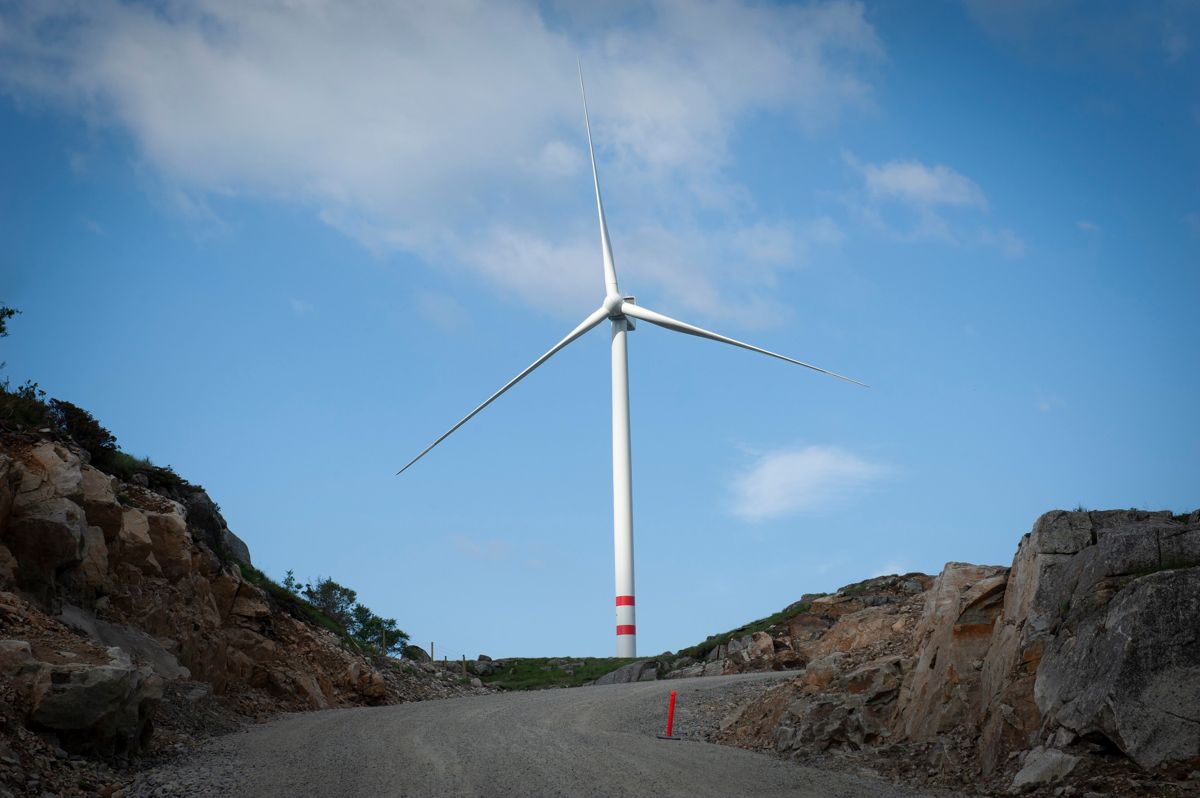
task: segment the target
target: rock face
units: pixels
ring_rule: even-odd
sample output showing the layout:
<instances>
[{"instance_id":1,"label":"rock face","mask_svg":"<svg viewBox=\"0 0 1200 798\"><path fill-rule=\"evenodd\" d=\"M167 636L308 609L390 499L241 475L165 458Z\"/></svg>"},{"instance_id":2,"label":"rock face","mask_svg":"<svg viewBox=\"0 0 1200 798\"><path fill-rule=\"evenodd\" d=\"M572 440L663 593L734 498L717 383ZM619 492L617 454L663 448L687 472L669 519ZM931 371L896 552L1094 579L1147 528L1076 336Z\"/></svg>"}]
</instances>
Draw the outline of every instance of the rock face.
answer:
<instances>
[{"instance_id":1,"label":"rock face","mask_svg":"<svg viewBox=\"0 0 1200 798\"><path fill-rule=\"evenodd\" d=\"M1028 747L1041 734L1063 728L1077 736L1101 736L1144 767L1200 755L1200 567L1200 512L1184 520L1167 513L1113 511L1084 513L1055 512L1044 515L1019 545L1001 617L984 664L985 691L996 698L980 711L985 768L994 767L1008 751Z\"/></svg>"},{"instance_id":2,"label":"rock face","mask_svg":"<svg viewBox=\"0 0 1200 798\"><path fill-rule=\"evenodd\" d=\"M148 737L164 680L196 679L247 713L385 703L403 699L410 689L400 673L385 673L329 631L312 625L246 579L238 563L250 563L249 550L230 530L206 493L185 485L168 496L135 483L124 483L90 466L72 444L0 432L0 637L0 692L11 687L20 698L25 725L53 735L63 747L75 751L106 754L136 753ZM438 694L470 689L455 687L431 691ZM61 641L57 646L38 645L47 638Z\"/></svg>"},{"instance_id":3,"label":"rock face","mask_svg":"<svg viewBox=\"0 0 1200 798\"><path fill-rule=\"evenodd\" d=\"M897 771L942 776L950 782L976 776L1017 792L1094 771L1104 761L1096 752L1116 751L1147 772L1186 771L1200 761L1200 510L1187 517L1140 511L1054 512L1044 515L1021 541L1011 568L950 563L931 583L919 575L871 580L812 601L805 611L771 630L777 651L785 647L806 663L798 678L767 691L725 724L724 741L803 757L829 749L901 753ZM909 579L916 590L897 589Z\"/></svg>"}]
</instances>

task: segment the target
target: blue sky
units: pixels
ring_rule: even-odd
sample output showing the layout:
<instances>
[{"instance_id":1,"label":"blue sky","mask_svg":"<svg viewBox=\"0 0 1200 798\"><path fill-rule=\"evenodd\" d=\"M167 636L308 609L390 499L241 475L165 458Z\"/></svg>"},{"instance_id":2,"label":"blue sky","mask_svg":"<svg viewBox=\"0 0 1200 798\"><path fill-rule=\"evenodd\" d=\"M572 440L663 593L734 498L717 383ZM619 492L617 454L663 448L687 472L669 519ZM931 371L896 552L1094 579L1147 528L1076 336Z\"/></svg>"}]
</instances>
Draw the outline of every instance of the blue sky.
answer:
<instances>
[{"instance_id":1,"label":"blue sky","mask_svg":"<svg viewBox=\"0 0 1200 798\"><path fill-rule=\"evenodd\" d=\"M207 487L265 572L335 577L440 655L608 655L613 649L608 336L595 330L551 361L398 479L395 470L599 305L604 287L574 60L584 65L621 288L652 308L867 381L869 391L736 349L640 325L630 338L639 649L644 655L687 645L815 592L889 571L936 571L948 560L1005 564L1040 512L1078 506L1193 510L1200 502L1200 330L1193 307L1200 290L1200 18L1193 4L972 3L657 4L605 6L448 3L418 10L367 3L13 3L0 6L0 297L22 311L2 346L7 376L90 408L133 454L147 455Z\"/></svg>"}]
</instances>

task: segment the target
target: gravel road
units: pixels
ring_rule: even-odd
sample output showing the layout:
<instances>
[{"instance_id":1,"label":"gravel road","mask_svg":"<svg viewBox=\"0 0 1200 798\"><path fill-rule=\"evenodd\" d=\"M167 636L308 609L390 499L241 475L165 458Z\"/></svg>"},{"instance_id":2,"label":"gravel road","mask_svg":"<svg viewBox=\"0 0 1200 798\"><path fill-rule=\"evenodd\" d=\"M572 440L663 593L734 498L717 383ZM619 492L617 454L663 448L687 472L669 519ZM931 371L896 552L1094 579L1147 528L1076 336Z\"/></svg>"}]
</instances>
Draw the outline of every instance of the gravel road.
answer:
<instances>
[{"instance_id":1,"label":"gravel road","mask_svg":"<svg viewBox=\"0 0 1200 798\"><path fill-rule=\"evenodd\" d=\"M753 681L780 677L774 673L488 695L370 708L335 710L297 714L213 740L187 758L144 774L128 791L131 796L403 796L684 796L688 798L746 796L799 796L815 798L898 798L919 795L865 775L829 772L730 747L700 741ZM676 731L684 741L661 740L669 691L678 690Z\"/></svg>"}]
</instances>

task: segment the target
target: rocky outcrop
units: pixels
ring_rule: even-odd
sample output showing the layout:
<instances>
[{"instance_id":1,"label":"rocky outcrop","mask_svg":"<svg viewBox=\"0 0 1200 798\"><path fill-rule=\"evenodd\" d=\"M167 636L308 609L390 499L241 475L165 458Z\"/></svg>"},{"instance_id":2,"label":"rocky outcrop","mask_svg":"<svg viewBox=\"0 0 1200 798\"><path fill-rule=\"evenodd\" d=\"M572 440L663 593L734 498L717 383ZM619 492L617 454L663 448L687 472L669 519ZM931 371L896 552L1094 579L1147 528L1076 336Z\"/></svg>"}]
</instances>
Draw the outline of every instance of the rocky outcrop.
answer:
<instances>
[{"instance_id":1,"label":"rocky outcrop","mask_svg":"<svg viewBox=\"0 0 1200 798\"><path fill-rule=\"evenodd\" d=\"M657 667L654 661L638 661L621 667L603 675L596 680L595 684L599 685L627 683L641 681L654 681L657 677Z\"/></svg>"},{"instance_id":2,"label":"rocky outcrop","mask_svg":"<svg viewBox=\"0 0 1200 798\"><path fill-rule=\"evenodd\" d=\"M1185 519L1166 513L1113 511L1105 512L1047 513L1020 543L1005 596L1003 612L984 663L984 682L989 701L980 706L981 754L985 770L995 768L1010 751L1026 748L1042 737L1105 739L1145 768L1200 755L1200 539L1200 512Z\"/></svg>"},{"instance_id":3,"label":"rocky outcrop","mask_svg":"<svg viewBox=\"0 0 1200 798\"><path fill-rule=\"evenodd\" d=\"M868 751L903 775L1022 792L1076 778L1100 786L1153 784L1127 794L1174 794L1171 778L1185 778L1200 762L1200 510L1186 517L1139 511L1047 513L1021 541L1011 568L950 563L931 583L919 575L872 580L814 600L804 612L770 630L777 649L785 647L807 662L798 677L765 692L724 725L724 741L806 758L827 750ZM1122 760L1144 775L1106 782ZM923 589L906 593L896 590L897 581L922 579Z\"/></svg>"},{"instance_id":4,"label":"rocky outcrop","mask_svg":"<svg viewBox=\"0 0 1200 798\"><path fill-rule=\"evenodd\" d=\"M191 679L211 686L211 692L245 715L257 716L276 711L383 703L471 691L438 672L428 674L370 660L333 633L310 623L297 599L269 595L242 573L258 578L245 545L230 530L207 494L180 480L168 490L123 482L92 467L72 443L0 432L0 691L18 697L19 721L70 752L125 756L139 751L149 736L164 683Z\"/></svg>"},{"instance_id":5,"label":"rocky outcrop","mask_svg":"<svg viewBox=\"0 0 1200 798\"><path fill-rule=\"evenodd\" d=\"M22 706L31 728L52 733L62 746L70 750L108 755L137 753L150 736L153 711L162 694L162 680L148 667L135 665L121 648L41 646L37 652L26 640L0 639L0 680L7 684L14 704ZM0 593L0 616L6 629L53 622L36 618L40 613L29 604L11 593Z\"/></svg>"}]
</instances>

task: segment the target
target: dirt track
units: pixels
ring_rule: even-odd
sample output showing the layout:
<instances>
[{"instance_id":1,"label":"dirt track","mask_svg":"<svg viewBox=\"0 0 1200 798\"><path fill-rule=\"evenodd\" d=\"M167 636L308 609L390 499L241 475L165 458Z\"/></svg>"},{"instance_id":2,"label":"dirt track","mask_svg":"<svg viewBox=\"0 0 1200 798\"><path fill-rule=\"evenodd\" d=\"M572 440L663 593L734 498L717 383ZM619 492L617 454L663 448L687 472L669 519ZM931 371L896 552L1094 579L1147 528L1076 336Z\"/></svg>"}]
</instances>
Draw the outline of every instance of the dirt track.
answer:
<instances>
[{"instance_id":1,"label":"dirt track","mask_svg":"<svg viewBox=\"0 0 1200 798\"><path fill-rule=\"evenodd\" d=\"M691 740L679 742L660 740L667 696L672 689L679 691L678 733L694 736L701 721L710 726L715 720L698 717L696 707L716 707L722 693L769 675L693 679L494 695L363 709L335 710L294 715L214 740L190 758L144 775L131 791L134 796L192 795L287 796L674 796L728 798L732 796L801 796L815 798L895 798L918 795L867 776L826 772L739 749Z\"/></svg>"}]
</instances>

